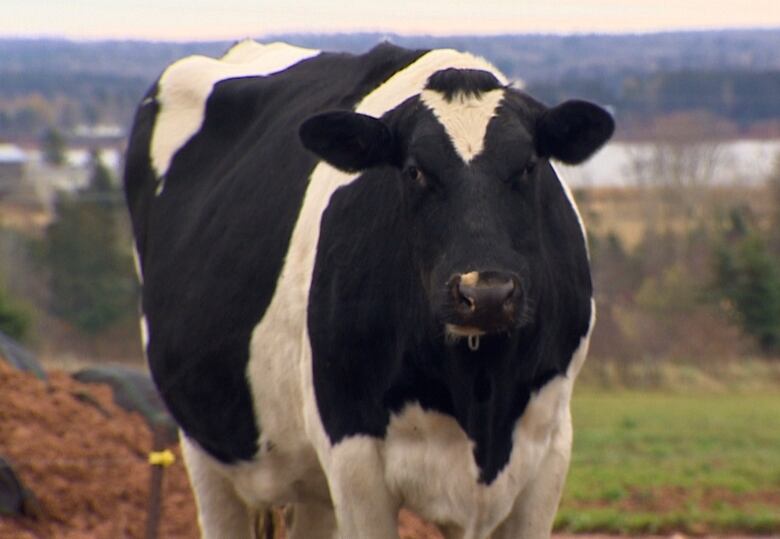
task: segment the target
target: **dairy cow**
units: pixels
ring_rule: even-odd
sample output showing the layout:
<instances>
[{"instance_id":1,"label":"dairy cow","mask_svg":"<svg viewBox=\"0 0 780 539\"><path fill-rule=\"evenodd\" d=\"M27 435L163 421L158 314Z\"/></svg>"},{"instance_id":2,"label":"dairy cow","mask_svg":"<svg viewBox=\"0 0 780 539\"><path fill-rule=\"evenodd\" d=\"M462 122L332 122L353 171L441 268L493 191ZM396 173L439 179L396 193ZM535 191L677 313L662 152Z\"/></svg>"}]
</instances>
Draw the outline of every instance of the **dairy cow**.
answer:
<instances>
[{"instance_id":1,"label":"dairy cow","mask_svg":"<svg viewBox=\"0 0 780 539\"><path fill-rule=\"evenodd\" d=\"M142 286L142 333L151 371L162 397L181 427L183 452L195 493L203 537L250 538L256 513L278 503L294 507L288 538L397 539L397 514L402 505L439 524L447 538L496 539L548 537L567 471L572 437L569 407L572 385L586 355L594 311L585 235L575 205L550 160L576 165L591 156L613 133L613 120L601 107L578 100L549 108L514 86L486 60L451 50L407 50L386 43L358 56L247 41L238 44L219 60L194 55L168 67L140 104L129 143L125 182Z\"/></svg>"}]
</instances>

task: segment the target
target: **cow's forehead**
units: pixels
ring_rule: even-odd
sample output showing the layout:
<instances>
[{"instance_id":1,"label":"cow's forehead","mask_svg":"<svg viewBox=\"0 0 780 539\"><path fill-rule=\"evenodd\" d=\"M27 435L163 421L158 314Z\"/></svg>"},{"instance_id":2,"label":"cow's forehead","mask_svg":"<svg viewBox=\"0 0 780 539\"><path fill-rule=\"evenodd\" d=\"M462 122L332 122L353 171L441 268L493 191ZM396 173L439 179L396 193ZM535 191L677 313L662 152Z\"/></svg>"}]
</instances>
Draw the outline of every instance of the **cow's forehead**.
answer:
<instances>
[{"instance_id":1,"label":"cow's forehead","mask_svg":"<svg viewBox=\"0 0 780 539\"><path fill-rule=\"evenodd\" d=\"M458 154L464 162L468 163L481 153L484 147L488 124L495 115L504 97L505 89L499 88L480 93L458 92L449 96L439 91L427 89L420 94L421 101L433 114L444 129Z\"/></svg>"}]
</instances>

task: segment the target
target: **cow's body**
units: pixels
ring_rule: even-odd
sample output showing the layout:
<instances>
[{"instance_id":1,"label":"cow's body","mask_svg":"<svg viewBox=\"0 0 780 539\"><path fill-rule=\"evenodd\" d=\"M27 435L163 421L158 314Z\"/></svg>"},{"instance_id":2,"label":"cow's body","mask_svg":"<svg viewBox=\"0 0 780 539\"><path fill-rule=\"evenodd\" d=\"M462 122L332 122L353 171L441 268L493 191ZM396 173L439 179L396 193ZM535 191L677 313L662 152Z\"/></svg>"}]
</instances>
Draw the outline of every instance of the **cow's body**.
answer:
<instances>
[{"instance_id":1,"label":"cow's body","mask_svg":"<svg viewBox=\"0 0 780 539\"><path fill-rule=\"evenodd\" d=\"M278 44L263 46L244 41L219 61L193 56L167 69L140 107L130 143L125 181L143 284L143 333L150 367L164 399L182 427L185 457L198 501L201 527L207 537L249 537L255 510L282 503L295 506L291 538L396 538L396 515L402 505L441 525L449 537L476 539L548 536L568 466L571 437L569 403L573 382L586 354L593 313L584 235L572 201L545 159L528 209L538 206L525 226L542 230L527 242L538 259L562 266L560 279L535 258L501 282L506 319L478 318L470 328L453 318L440 324L426 314L430 284L412 253L419 242L405 217L409 207L430 202L405 199L385 162L359 164L330 147L348 123L320 135L343 117L327 117L300 130L306 145L351 174L336 169L302 147L298 129L306 119L330 109L349 110L403 124L407 115L423 113L431 128L413 139L449 137L446 163L461 163L451 174L489 177L503 148L499 135L505 121L490 121L511 107L503 76L481 59L453 51L409 51L386 44L360 56L330 54ZM446 67L493 74L461 95L430 78ZM495 290L479 282L479 267L456 254L457 280L446 289L471 302L471 289ZM465 218L456 234L471 237L466 253L490 245L490 225ZM526 301L527 277L540 266L544 281L555 281L549 295ZM476 212L492 196L498 201L522 195L500 194L471 192L462 213ZM483 255L492 270L520 258ZM361 149L359 160L385 151L381 144ZM405 167L414 178L427 180L415 167Z\"/></svg>"}]
</instances>

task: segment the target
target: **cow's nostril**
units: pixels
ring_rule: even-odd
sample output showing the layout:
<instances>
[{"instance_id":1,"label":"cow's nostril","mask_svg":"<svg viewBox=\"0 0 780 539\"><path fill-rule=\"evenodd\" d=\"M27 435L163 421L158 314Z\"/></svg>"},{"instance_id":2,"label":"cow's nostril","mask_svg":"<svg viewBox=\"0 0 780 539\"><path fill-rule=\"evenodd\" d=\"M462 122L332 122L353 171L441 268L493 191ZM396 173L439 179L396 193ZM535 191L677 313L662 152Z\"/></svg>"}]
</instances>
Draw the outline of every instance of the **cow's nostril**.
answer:
<instances>
[{"instance_id":1,"label":"cow's nostril","mask_svg":"<svg viewBox=\"0 0 780 539\"><path fill-rule=\"evenodd\" d=\"M457 288L458 294L458 299L462 307L471 312L474 312L476 308L476 295L474 287L467 286L460 283Z\"/></svg>"},{"instance_id":2,"label":"cow's nostril","mask_svg":"<svg viewBox=\"0 0 780 539\"><path fill-rule=\"evenodd\" d=\"M516 285L515 281L510 279L503 287L504 292L504 296L503 303L505 307L510 304L511 304L516 291Z\"/></svg>"}]
</instances>

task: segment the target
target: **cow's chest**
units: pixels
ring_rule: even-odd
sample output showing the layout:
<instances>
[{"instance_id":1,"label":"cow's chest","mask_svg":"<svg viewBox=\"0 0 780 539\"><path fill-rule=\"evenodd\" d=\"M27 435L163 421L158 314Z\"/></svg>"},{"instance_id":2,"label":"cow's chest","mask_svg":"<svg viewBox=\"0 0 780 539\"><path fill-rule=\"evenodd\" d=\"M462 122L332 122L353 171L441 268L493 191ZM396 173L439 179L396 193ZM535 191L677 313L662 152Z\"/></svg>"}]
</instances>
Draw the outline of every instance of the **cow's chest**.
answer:
<instances>
[{"instance_id":1,"label":"cow's chest","mask_svg":"<svg viewBox=\"0 0 780 539\"><path fill-rule=\"evenodd\" d=\"M572 384L562 376L551 381L532 397L524 413L515 425L510 459L494 480L487 484L479 481L479 471L473 454L474 444L451 416L424 410L417 404L409 405L391 419L384 445L385 478L391 491L408 507L427 519L438 523L453 524L469 532L469 536L486 536L506 518L525 486L535 478L542 462L549 452L555 435L561 424L568 420L568 410Z\"/></svg>"}]
</instances>

